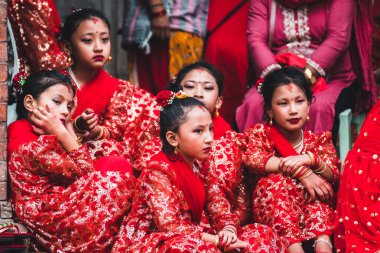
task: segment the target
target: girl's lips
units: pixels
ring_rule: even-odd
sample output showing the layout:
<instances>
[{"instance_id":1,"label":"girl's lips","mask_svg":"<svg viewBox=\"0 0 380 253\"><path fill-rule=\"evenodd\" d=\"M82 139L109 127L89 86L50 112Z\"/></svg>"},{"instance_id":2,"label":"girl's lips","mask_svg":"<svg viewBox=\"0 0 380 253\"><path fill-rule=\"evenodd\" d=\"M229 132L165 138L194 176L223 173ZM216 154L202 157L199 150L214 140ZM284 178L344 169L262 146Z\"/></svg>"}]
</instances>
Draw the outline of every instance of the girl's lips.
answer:
<instances>
[{"instance_id":1,"label":"girl's lips","mask_svg":"<svg viewBox=\"0 0 380 253\"><path fill-rule=\"evenodd\" d=\"M103 61L104 59L104 57L102 56L96 56L92 58L96 61Z\"/></svg>"},{"instance_id":2,"label":"girl's lips","mask_svg":"<svg viewBox=\"0 0 380 253\"><path fill-rule=\"evenodd\" d=\"M66 120L62 119L59 121L61 121L64 126L66 122Z\"/></svg>"},{"instance_id":3,"label":"girl's lips","mask_svg":"<svg viewBox=\"0 0 380 253\"><path fill-rule=\"evenodd\" d=\"M207 147L209 148L204 148L203 150L208 153L210 152L211 148L212 147Z\"/></svg>"},{"instance_id":4,"label":"girl's lips","mask_svg":"<svg viewBox=\"0 0 380 253\"><path fill-rule=\"evenodd\" d=\"M300 122L301 118L297 118L295 119L291 119L287 121L290 122L292 124L298 124Z\"/></svg>"}]
</instances>

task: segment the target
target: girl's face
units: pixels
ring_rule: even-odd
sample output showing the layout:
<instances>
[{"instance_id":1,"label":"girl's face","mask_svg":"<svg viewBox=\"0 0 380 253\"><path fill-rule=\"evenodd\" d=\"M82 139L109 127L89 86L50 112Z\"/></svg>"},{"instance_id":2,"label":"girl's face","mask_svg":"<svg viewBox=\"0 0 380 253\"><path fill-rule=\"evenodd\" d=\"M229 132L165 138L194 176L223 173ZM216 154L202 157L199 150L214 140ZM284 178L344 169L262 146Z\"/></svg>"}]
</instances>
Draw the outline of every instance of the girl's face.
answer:
<instances>
[{"instance_id":1,"label":"girl's face","mask_svg":"<svg viewBox=\"0 0 380 253\"><path fill-rule=\"evenodd\" d=\"M37 99L33 98L33 105L34 109L39 108L37 107L42 107L58 117L63 124L65 124L69 115L72 111L74 106L74 100L73 92L69 86L62 84L57 84L52 86L47 89L42 93L40 95Z\"/></svg>"},{"instance_id":2,"label":"girl's face","mask_svg":"<svg viewBox=\"0 0 380 253\"><path fill-rule=\"evenodd\" d=\"M180 154L189 165L193 164L195 160L204 160L208 158L211 147L213 140L213 125L210 113L205 107L197 106L192 108L187 112L187 116L186 121L182 123L179 127L178 133L174 133L176 140L176 145Z\"/></svg>"},{"instance_id":3,"label":"girl's face","mask_svg":"<svg viewBox=\"0 0 380 253\"><path fill-rule=\"evenodd\" d=\"M301 130L303 126L306 122L309 111L310 106L304 93L297 85L292 83L284 85L278 87L274 92L272 99L271 107L268 111L269 116L273 116L273 123L285 131L292 132Z\"/></svg>"},{"instance_id":4,"label":"girl's face","mask_svg":"<svg viewBox=\"0 0 380 253\"><path fill-rule=\"evenodd\" d=\"M222 102L222 97L218 95L218 86L214 77L207 71L203 69L194 69L186 74L181 82L181 86L183 87L183 90L191 96L199 100L205 104L207 109L212 113L214 113L215 109L220 109Z\"/></svg>"},{"instance_id":5,"label":"girl's face","mask_svg":"<svg viewBox=\"0 0 380 253\"><path fill-rule=\"evenodd\" d=\"M88 20L82 21L78 27L72 35L71 34L70 47L74 62L74 66L81 66L87 68L102 68L106 63L109 58L111 49L109 29L105 22L98 18L93 18Z\"/></svg>"}]
</instances>

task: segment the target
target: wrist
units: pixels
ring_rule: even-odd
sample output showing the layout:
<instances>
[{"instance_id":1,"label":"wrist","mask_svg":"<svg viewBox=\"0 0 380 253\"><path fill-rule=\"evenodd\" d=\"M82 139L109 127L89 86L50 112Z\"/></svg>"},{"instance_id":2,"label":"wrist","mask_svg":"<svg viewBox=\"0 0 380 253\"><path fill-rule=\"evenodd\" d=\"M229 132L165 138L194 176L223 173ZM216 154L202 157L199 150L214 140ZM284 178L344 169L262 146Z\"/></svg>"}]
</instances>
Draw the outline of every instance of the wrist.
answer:
<instances>
[{"instance_id":1,"label":"wrist","mask_svg":"<svg viewBox=\"0 0 380 253\"><path fill-rule=\"evenodd\" d=\"M152 12L151 15L152 18L156 18L164 16L168 15L167 14L166 10L164 8L158 11Z\"/></svg>"}]
</instances>

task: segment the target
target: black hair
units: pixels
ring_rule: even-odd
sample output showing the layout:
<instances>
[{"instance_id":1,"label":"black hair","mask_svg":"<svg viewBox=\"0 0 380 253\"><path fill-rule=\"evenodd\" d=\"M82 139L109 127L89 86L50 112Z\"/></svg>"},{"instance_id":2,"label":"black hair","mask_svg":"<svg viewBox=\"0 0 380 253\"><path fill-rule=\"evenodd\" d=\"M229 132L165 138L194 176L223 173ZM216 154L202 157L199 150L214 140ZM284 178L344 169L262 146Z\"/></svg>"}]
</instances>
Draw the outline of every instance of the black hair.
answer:
<instances>
[{"instance_id":1,"label":"black hair","mask_svg":"<svg viewBox=\"0 0 380 253\"><path fill-rule=\"evenodd\" d=\"M193 70L197 69L201 69L205 70L209 73L215 78L217 86L218 86L218 96L220 96L223 94L224 86L224 78L220 71L213 65L207 62L207 61L202 60L197 62L196 62L186 66L181 69L177 75L176 80L174 83L170 83L169 85L169 89L173 91L177 91L182 90L181 82L188 73Z\"/></svg>"},{"instance_id":2,"label":"black hair","mask_svg":"<svg viewBox=\"0 0 380 253\"><path fill-rule=\"evenodd\" d=\"M70 42L70 39L72 35L83 21L92 19L93 18L98 18L102 20L103 22L107 24L109 31L110 29L110 24L108 20L105 15L101 12L97 10L88 8L86 9L79 9L70 14L65 20L64 24L62 28L62 32L61 39L64 41Z\"/></svg>"},{"instance_id":3,"label":"black hair","mask_svg":"<svg viewBox=\"0 0 380 253\"><path fill-rule=\"evenodd\" d=\"M32 95L33 99L38 99L41 94L46 90L54 85L61 84L69 86L73 92L75 97L75 90L73 86L69 77L55 70L50 71L39 71L31 73L26 79L22 87L17 93L17 100L16 111L19 119L26 118L28 117L28 112L24 105L24 99L26 95Z\"/></svg>"},{"instance_id":4,"label":"black hair","mask_svg":"<svg viewBox=\"0 0 380 253\"><path fill-rule=\"evenodd\" d=\"M283 67L285 68L278 69L273 71L266 76L262 88L262 94L264 98L264 112L271 106L273 95L276 89L281 86L292 83L298 86L302 90L305 95L308 102L311 103L313 98L312 92L310 88L310 82L306 78L304 73L300 69L293 67Z\"/></svg>"},{"instance_id":5,"label":"black hair","mask_svg":"<svg viewBox=\"0 0 380 253\"><path fill-rule=\"evenodd\" d=\"M196 99L191 97L181 98L177 98L175 97L172 102L172 103L164 107L160 114L160 137L163 144L162 149L166 154L173 154L174 147L170 145L166 138L166 133L169 131L176 133L178 132L180 125L186 121L188 112L194 107L202 107L208 111L204 104L200 101Z\"/></svg>"}]
</instances>

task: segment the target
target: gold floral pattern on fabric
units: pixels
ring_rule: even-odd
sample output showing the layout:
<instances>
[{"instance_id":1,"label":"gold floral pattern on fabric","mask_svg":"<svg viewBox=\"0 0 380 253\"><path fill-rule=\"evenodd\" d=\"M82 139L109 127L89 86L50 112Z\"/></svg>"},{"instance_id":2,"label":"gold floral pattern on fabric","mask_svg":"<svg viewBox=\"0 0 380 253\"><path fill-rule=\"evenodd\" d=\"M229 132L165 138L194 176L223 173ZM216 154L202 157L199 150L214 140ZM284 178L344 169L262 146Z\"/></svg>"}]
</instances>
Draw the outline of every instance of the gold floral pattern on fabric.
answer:
<instances>
[{"instance_id":1,"label":"gold floral pattern on fabric","mask_svg":"<svg viewBox=\"0 0 380 253\"><path fill-rule=\"evenodd\" d=\"M258 181L253 193L253 213L255 221L271 226L286 240L287 245L310 239L322 234L331 234L334 226L334 210L331 202L328 203L317 200L310 202L310 196L301 182L290 177L283 176L280 172L267 175L262 175ZM258 171L263 173L263 169L268 159L276 154L271 140L269 135L270 131L268 126L261 124L257 124L246 132L247 148L243 156L243 163L246 168L252 172ZM331 140L331 135L328 131L318 135L308 131L304 133L304 146L301 153L308 151L315 153L332 171L334 175L334 182L338 182L339 176L340 161Z\"/></svg>"},{"instance_id":2,"label":"gold floral pattern on fabric","mask_svg":"<svg viewBox=\"0 0 380 253\"><path fill-rule=\"evenodd\" d=\"M55 28L53 9L56 6L51 6L49 2L53 1L39 0L12 0L8 2L8 17L10 21L16 42L18 55L19 67L20 71L56 69L62 70L67 68L69 65L66 54L59 48L58 37L59 30Z\"/></svg>"},{"instance_id":3,"label":"gold floral pattern on fabric","mask_svg":"<svg viewBox=\"0 0 380 253\"><path fill-rule=\"evenodd\" d=\"M173 171L169 170L169 165L163 161L161 162L153 161L142 172L139 178L133 202L133 208L131 212L123 221L118 237L118 239L114 245L112 252L169 252L166 250L176 250L180 252L220 252L212 243L208 243L201 240L201 233L203 229L200 225L193 222L190 208L183 193L176 184L176 177Z\"/></svg>"},{"instance_id":4,"label":"gold floral pattern on fabric","mask_svg":"<svg viewBox=\"0 0 380 253\"><path fill-rule=\"evenodd\" d=\"M19 221L26 225L33 233L37 243L34 248L42 247L45 251L54 252L105 252L114 242L122 218L130 209L136 181L132 175L116 172L94 172L93 164L87 148L84 144L77 149L69 152L63 150L56 137L47 135L48 136L40 136L37 140L21 145L19 149L11 154L9 161L9 174L11 181L11 189L15 213Z\"/></svg>"}]
</instances>

